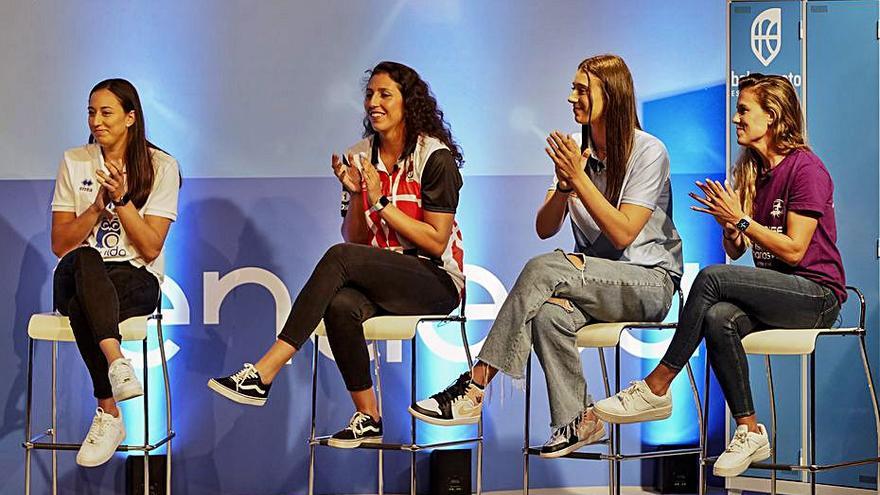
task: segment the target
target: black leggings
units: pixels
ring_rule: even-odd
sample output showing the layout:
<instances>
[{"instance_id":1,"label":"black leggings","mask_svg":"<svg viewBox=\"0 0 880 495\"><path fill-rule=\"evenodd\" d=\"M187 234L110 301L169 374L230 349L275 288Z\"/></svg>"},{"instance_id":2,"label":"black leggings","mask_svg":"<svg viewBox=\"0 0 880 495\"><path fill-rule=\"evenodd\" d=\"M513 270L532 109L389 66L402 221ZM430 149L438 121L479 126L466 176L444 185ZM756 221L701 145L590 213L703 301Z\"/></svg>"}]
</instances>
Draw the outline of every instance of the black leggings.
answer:
<instances>
[{"instance_id":1,"label":"black leggings","mask_svg":"<svg viewBox=\"0 0 880 495\"><path fill-rule=\"evenodd\" d=\"M71 251L61 259L54 273L53 290L54 306L61 314L68 316L78 347L92 379L95 398L102 399L113 397L108 375L109 365L98 343L107 338L122 339L118 329L118 323L132 317L151 314L157 306L160 289L158 279L143 267L137 268L127 262L105 262L97 250L84 246Z\"/></svg>"},{"instance_id":2,"label":"black leggings","mask_svg":"<svg viewBox=\"0 0 880 495\"><path fill-rule=\"evenodd\" d=\"M447 314L459 304L459 293L448 273L430 260L363 245L346 243L332 246L323 256L294 302L289 316L278 337L299 350L323 317L330 346L348 391L362 391L372 387L368 350L363 333L362 323L373 316L385 314L398 315Z\"/></svg>"}]
</instances>

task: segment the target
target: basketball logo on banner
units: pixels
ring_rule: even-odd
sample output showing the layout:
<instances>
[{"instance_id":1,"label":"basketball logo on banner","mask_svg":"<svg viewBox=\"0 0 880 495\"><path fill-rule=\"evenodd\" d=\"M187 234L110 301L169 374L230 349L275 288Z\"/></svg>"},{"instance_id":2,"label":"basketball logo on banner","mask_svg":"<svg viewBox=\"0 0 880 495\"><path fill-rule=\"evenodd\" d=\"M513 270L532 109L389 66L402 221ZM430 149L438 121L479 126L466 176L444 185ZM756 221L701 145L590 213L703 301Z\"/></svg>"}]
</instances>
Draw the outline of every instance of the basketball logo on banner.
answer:
<instances>
[{"instance_id":1,"label":"basketball logo on banner","mask_svg":"<svg viewBox=\"0 0 880 495\"><path fill-rule=\"evenodd\" d=\"M781 33L781 8L770 8L760 13L754 20L751 27L751 35L750 39L752 51L758 60L767 68L780 52L782 42Z\"/></svg>"}]
</instances>

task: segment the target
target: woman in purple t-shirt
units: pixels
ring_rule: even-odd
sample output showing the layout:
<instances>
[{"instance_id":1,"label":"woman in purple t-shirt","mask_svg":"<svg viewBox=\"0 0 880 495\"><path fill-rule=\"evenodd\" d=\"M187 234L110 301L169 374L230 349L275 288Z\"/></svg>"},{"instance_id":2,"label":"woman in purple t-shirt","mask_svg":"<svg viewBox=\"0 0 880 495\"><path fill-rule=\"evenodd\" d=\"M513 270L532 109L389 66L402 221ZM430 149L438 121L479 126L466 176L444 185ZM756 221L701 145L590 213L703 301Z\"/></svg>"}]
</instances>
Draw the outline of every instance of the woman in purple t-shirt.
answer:
<instances>
[{"instance_id":1,"label":"woman in purple t-shirt","mask_svg":"<svg viewBox=\"0 0 880 495\"><path fill-rule=\"evenodd\" d=\"M692 209L712 215L723 228L723 245L729 257L737 259L751 246L756 267L715 264L702 270L693 283L675 335L661 363L645 378L615 396L596 402L595 413L607 422L624 423L663 419L671 415L670 385L705 336L708 356L738 426L734 437L714 466L714 474L727 477L738 476L753 462L769 458L770 448L765 427L757 422L749 385L748 365L741 339L749 333L768 328L809 328L828 327L835 321L846 295L843 268L836 241L832 180L822 161L805 145L803 115L794 88L785 77L754 74L740 79L738 103L733 120L742 152L733 171L737 188L716 181L696 182L706 197L690 194L701 205Z\"/></svg>"}]
</instances>

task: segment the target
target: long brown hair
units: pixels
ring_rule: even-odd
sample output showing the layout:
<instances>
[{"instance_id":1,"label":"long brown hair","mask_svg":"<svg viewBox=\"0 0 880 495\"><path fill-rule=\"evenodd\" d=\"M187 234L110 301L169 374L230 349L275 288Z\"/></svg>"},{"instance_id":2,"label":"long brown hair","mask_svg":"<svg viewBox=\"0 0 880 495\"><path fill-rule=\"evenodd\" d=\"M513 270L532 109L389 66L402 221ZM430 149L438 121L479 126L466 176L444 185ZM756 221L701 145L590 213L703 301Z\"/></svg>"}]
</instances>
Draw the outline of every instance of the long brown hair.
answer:
<instances>
[{"instance_id":1,"label":"long brown hair","mask_svg":"<svg viewBox=\"0 0 880 495\"><path fill-rule=\"evenodd\" d=\"M636 104L631 73L623 59L615 55L605 54L584 59L577 68L586 74L589 84L598 79L601 83L601 88L604 99L603 117L606 131L606 157L605 161L607 178L605 193L606 199L616 206L618 201L626 172L627 163L631 154L634 142L634 131L641 128L636 111ZM583 136L585 141L590 136Z\"/></svg>"},{"instance_id":2,"label":"long brown hair","mask_svg":"<svg viewBox=\"0 0 880 495\"><path fill-rule=\"evenodd\" d=\"M771 138L771 145L776 153L787 155L798 149L808 149L802 109L795 89L787 78L780 76L755 73L740 78L738 86L740 93L747 90L753 93L760 107L774 118L768 128ZM752 214L753 202L756 191L756 183L767 171L759 153L750 147L743 147L735 165L733 173L735 186L738 190L744 213Z\"/></svg>"},{"instance_id":3,"label":"long brown hair","mask_svg":"<svg viewBox=\"0 0 880 495\"><path fill-rule=\"evenodd\" d=\"M145 122L141 104L137 91L133 84L124 79L115 78L102 81L95 85L90 92L89 96L102 89L106 89L115 95L126 114L133 111L135 121L128 129L125 156L126 184L130 201L139 209L144 205L151 191L155 173L150 149L163 151L146 139ZM89 143L95 143L94 136L89 135Z\"/></svg>"}]
</instances>

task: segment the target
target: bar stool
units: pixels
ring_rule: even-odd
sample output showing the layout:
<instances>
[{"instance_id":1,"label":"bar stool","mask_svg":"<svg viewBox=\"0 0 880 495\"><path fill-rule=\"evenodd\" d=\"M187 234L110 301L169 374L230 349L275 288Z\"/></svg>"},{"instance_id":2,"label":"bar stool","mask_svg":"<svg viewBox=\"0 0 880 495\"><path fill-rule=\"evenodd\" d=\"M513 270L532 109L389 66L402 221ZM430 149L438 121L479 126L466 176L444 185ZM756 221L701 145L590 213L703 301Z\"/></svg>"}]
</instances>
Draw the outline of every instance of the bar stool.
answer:
<instances>
[{"instance_id":1,"label":"bar stool","mask_svg":"<svg viewBox=\"0 0 880 495\"><path fill-rule=\"evenodd\" d=\"M57 450L78 451L82 443L58 443L57 406L57 351L59 342L75 342L75 338L67 317L56 313L39 313L31 316L28 326L28 359L25 440L22 444L26 451L25 468L25 494L30 495L31 464L32 450L50 450L52 454L52 494L57 494ZM170 387L163 337L161 307L159 307L154 315L130 318L120 323L119 330L123 341L141 341L143 354L143 385L144 443L140 445L122 444L116 450L121 452L140 451L144 452L144 494L149 495L149 453L167 443L165 455L166 465L166 494L171 494L171 439L176 435L172 429ZM165 395L166 435L156 443L150 444L149 419L147 337L148 320L154 320L156 324L163 375ZM51 376L51 426L44 432L32 437L33 369L35 341L47 341L52 343ZM50 442L40 441L48 437Z\"/></svg>"},{"instance_id":2,"label":"bar stool","mask_svg":"<svg viewBox=\"0 0 880 495\"><path fill-rule=\"evenodd\" d=\"M861 306L858 327L801 329L769 329L748 334L742 341L746 354L764 355L771 411L771 463L752 463L751 469L771 469L771 495L777 494L777 470L808 472L811 494L816 494L816 473L846 467L870 464L878 464L878 474L880 474L880 411L866 350L865 335L866 302L863 294L857 287L847 286L847 290L852 291L858 299ZM860 352L873 409L878 442L877 449L877 457L819 465L816 461L815 352L817 339L822 336L858 336ZM771 362L771 355L792 355L809 356L809 463L805 465L789 464L777 464L776 425L776 407ZM701 455L701 472L716 461L718 456L708 457L704 443L704 449ZM701 427L705 428L709 402L708 383L709 376L707 367L707 387L704 396L704 417ZM701 495L706 490L701 484Z\"/></svg>"},{"instance_id":3,"label":"bar stool","mask_svg":"<svg viewBox=\"0 0 880 495\"><path fill-rule=\"evenodd\" d=\"M703 433L700 399L691 366L688 361L686 368L692 390L700 428L699 446L694 448L674 449L652 452L622 453L620 439L620 425L616 424L610 429L608 439L591 445L607 445L608 453L575 451L559 458L566 458L596 460L607 460L609 464L609 494L617 495L621 494L620 465L622 461L689 455L700 455L706 442ZM619 322L617 323L595 323L584 326L577 332L576 343L579 348L595 348L598 352L606 396L612 396L604 352L605 348L614 348L615 356L615 393L620 392L620 342L623 332L631 329L644 330L675 330L677 323L635 322ZM526 369L525 414L525 425L523 453L524 460L523 479L523 494L529 495L529 456L540 455L541 446L530 446L530 411L531 399L530 394L532 358L530 354ZM679 312L683 306L683 294L678 288ZM700 469L700 487L703 483L703 473Z\"/></svg>"},{"instance_id":4,"label":"bar stool","mask_svg":"<svg viewBox=\"0 0 880 495\"><path fill-rule=\"evenodd\" d=\"M469 369L473 370L473 362L466 334L465 301L463 297L458 315L379 316L368 319L363 323L365 338L370 341L372 346L379 412L383 415L380 364L377 341L411 340L411 403L416 402L416 333L418 325L422 323L458 323ZM378 450L378 495L384 495L383 454L385 450L410 452L410 495L416 495L416 453L423 450L472 443L476 444L477 454L477 495L482 493L482 472L483 426L481 418L477 424L477 437L429 444L418 444L416 436L416 418L411 417L411 443L363 443L357 448ZM322 320L315 331L314 357L312 362L311 427L309 440L310 456L309 461L308 494L313 495L316 447L327 446L328 436L316 437L316 401L318 358L320 353L318 349L319 339L326 336L326 329Z\"/></svg>"}]
</instances>

